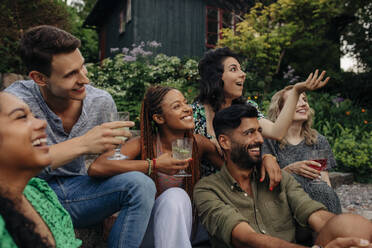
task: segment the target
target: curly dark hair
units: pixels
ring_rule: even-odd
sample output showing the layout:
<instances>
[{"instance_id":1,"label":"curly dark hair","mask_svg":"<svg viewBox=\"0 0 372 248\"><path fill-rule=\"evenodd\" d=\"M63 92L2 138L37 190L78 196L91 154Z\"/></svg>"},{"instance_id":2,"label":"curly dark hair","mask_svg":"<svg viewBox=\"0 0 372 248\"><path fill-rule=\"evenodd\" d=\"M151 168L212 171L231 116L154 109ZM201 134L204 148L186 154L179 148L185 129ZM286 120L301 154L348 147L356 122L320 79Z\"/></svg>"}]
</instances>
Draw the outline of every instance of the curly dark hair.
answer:
<instances>
[{"instance_id":1,"label":"curly dark hair","mask_svg":"<svg viewBox=\"0 0 372 248\"><path fill-rule=\"evenodd\" d=\"M223 48L218 48L214 50L211 50L205 53L203 58L200 61L198 66L199 72L200 78L201 76L199 91L199 95L195 99L195 100L205 104L209 104L212 108L214 112L218 112L225 101L224 87L224 83L222 79L222 75L224 71L223 61L227 58L232 57L239 61L238 55L232 52L227 46ZM245 102L242 96L238 98L233 100L232 104L241 104Z\"/></svg>"},{"instance_id":2,"label":"curly dark hair","mask_svg":"<svg viewBox=\"0 0 372 248\"><path fill-rule=\"evenodd\" d=\"M49 244L46 238L42 238L39 234L35 232L35 223L23 215L22 213L18 212L13 201L6 197L0 194L0 216L4 219L6 228L9 234L11 235L14 242L19 248L49 248L54 247Z\"/></svg>"}]
</instances>

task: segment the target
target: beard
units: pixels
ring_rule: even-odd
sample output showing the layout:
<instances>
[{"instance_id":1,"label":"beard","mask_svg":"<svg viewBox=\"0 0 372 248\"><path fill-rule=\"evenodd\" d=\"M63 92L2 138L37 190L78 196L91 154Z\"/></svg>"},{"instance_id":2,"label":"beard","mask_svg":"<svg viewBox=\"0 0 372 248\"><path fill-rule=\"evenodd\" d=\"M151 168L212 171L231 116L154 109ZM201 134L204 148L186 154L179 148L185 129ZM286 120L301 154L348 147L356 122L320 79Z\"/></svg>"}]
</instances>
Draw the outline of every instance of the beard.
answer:
<instances>
[{"instance_id":1,"label":"beard","mask_svg":"<svg viewBox=\"0 0 372 248\"><path fill-rule=\"evenodd\" d=\"M233 162L240 168L249 170L253 168L258 167L260 166L262 162L261 155L261 148L262 144L260 143L256 143L247 145L243 145L233 141L232 142L231 156L230 157L232 161ZM250 156L248 150L257 147L260 149L260 155L257 159L257 157Z\"/></svg>"}]
</instances>

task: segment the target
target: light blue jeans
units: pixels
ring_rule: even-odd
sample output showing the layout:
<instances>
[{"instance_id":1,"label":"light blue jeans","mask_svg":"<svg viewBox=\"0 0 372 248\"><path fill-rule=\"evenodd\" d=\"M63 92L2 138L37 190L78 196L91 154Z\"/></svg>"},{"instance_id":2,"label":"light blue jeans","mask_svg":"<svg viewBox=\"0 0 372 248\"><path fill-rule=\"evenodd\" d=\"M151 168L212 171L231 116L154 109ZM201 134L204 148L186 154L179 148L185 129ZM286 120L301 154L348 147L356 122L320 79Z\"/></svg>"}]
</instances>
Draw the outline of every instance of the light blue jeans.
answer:
<instances>
[{"instance_id":1,"label":"light blue jeans","mask_svg":"<svg viewBox=\"0 0 372 248\"><path fill-rule=\"evenodd\" d=\"M152 209L154 204L156 189L152 179L139 172L129 172L114 176L109 178L99 179L86 176L60 177L55 177L47 182L56 193L60 201L71 216L74 226L78 228L85 227L99 223L116 212L121 211L111 230L108 241L109 247L123 247L130 248L139 247L142 241L150 218Z\"/></svg>"}]
</instances>

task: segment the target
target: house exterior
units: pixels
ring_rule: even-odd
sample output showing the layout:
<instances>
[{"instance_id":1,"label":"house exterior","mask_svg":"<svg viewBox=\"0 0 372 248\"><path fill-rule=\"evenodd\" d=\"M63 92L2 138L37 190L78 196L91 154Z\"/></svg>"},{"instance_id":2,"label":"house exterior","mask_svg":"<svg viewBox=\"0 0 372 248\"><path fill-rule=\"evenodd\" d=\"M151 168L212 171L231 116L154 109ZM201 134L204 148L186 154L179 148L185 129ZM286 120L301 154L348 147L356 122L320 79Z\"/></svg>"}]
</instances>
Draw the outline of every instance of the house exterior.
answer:
<instances>
[{"instance_id":1,"label":"house exterior","mask_svg":"<svg viewBox=\"0 0 372 248\"><path fill-rule=\"evenodd\" d=\"M163 53L169 56L188 57L192 57L201 56L206 50L215 46L219 38L219 33L221 28L230 27L234 28L239 19L239 15L246 12L250 7L254 5L254 1L248 0L119 0L98 0L92 11L84 22L84 26L89 27L94 27L99 34L100 60L114 55L113 48L131 48L133 44L139 44L142 42L155 41L161 43L161 47L156 49L156 53Z\"/></svg>"}]
</instances>

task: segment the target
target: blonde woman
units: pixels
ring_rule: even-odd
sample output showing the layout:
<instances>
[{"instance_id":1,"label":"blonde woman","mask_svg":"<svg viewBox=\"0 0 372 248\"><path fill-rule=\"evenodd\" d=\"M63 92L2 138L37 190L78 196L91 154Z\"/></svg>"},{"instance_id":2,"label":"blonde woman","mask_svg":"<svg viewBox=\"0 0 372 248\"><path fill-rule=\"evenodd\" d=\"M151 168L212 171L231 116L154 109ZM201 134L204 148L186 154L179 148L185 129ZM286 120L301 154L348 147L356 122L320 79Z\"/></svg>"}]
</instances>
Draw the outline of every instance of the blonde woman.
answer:
<instances>
[{"instance_id":1,"label":"blonde woman","mask_svg":"<svg viewBox=\"0 0 372 248\"><path fill-rule=\"evenodd\" d=\"M312 127L314 112L310 107L305 93L302 93L298 100L292 122L284 139L280 142L269 139L265 139L263 147L263 154L271 154L275 156L281 168L290 173L294 176L311 198L324 204L330 212L337 214L341 213L341 207L339 199L337 195L331 187L327 171L321 172L309 166L319 166L319 163L306 159L307 154L313 150L327 150L328 154L327 169L336 167L336 163L330 146L326 138L320 134ZM268 117L271 121L275 121L282 110L289 93L293 86L289 86L279 91L272 97L268 113ZM319 183L312 183L313 180L321 177L324 180Z\"/></svg>"}]
</instances>

